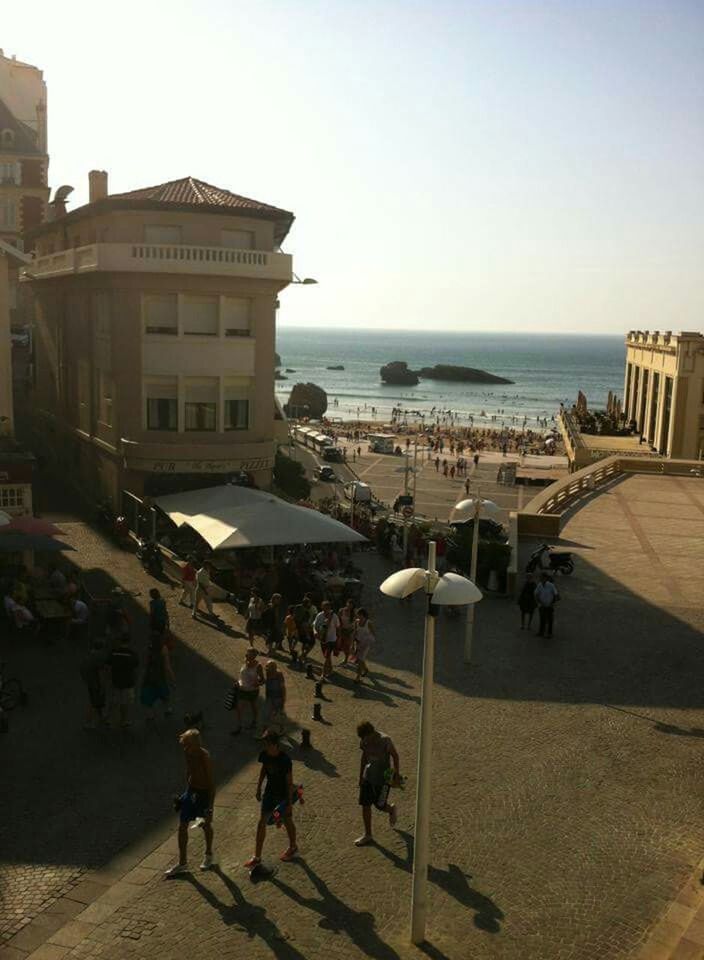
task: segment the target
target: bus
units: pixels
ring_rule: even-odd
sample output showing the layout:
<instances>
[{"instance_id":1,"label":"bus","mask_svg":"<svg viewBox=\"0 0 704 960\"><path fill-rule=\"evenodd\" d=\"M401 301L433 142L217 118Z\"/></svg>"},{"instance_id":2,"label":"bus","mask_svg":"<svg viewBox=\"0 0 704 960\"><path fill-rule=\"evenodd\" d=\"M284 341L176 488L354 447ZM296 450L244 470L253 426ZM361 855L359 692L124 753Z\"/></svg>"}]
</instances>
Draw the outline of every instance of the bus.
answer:
<instances>
[{"instance_id":1,"label":"bus","mask_svg":"<svg viewBox=\"0 0 704 960\"><path fill-rule=\"evenodd\" d=\"M322 454L325 448L334 447L334 441L328 436L315 427L305 426L295 426L292 431L294 440L301 445L313 450L318 454Z\"/></svg>"}]
</instances>

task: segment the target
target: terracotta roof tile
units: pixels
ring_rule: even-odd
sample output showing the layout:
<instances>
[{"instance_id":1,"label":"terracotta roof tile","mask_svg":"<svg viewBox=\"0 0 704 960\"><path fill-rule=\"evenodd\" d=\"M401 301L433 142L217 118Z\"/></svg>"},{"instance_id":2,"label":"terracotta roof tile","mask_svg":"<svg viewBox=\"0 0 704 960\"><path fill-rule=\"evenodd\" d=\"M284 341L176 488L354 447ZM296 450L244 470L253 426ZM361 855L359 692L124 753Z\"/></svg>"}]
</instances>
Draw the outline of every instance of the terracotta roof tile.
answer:
<instances>
[{"instance_id":1,"label":"terracotta roof tile","mask_svg":"<svg viewBox=\"0 0 704 960\"><path fill-rule=\"evenodd\" d=\"M122 193L109 195L111 200L145 200L167 204L203 206L216 206L271 213L275 215L292 216L288 211L239 195L192 177L188 177L153 186Z\"/></svg>"}]
</instances>

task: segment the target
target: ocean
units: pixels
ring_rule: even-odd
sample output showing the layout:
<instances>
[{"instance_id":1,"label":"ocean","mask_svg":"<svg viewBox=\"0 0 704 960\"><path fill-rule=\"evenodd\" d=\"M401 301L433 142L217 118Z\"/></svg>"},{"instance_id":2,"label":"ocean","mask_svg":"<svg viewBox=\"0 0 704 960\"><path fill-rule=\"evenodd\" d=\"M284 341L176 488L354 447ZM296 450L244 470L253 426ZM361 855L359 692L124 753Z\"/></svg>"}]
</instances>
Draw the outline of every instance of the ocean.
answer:
<instances>
[{"instance_id":1,"label":"ocean","mask_svg":"<svg viewBox=\"0 0 704 960\"><path fill-rule=\"evenodd\" d=\"M472 415L475 424L520 425L525 417L535 425L536 418L552 418L562 402L571 406L581 388L590 406L605 407L609 390L623 394L625 351L623 336L600 336L467 332L428 332L354 329L279 327L276 348L282 359L281 373L289 379L276 383L276 395L285 403L295 382L314 382L328 393L328 415L345 419L372 419L371 406L376 408L378 420L388 419L394 406L409 412L453 411L463 421ZM382 384L379 367L393 360L406 361L412 369L444 363L480 368L515 381L510 385L470 384L424 380L412 388ZM343 372L325 369L336 364L344 365Z\"/></svg>"}]
</instances>

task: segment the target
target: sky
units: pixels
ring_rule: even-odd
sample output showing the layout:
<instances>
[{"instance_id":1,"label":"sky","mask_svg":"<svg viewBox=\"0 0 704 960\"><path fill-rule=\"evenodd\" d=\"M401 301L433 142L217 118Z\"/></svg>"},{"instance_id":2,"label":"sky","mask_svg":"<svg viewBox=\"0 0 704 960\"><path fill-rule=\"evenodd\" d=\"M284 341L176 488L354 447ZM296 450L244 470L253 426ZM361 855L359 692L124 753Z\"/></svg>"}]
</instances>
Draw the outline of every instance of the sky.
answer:
<instances>
[{"instance_id":1,"label":"sky","mask_svg":"<svg viewBox=\"0 0 704 960\"><path fill-rule=\"evenodd\" d=\"M704 6L701 0L299 0L122 0L118 3L37 0L2 8L0 48L42 68L48 85L50 185L72 184L74 207L87 200L87 172L92 168L109 170L109 190L117 192L189 175L295 212L296 220L285 246L299 275L318 279L318 286L292 286L281 295L280 325L462 330L621 333L631 328L702 330L704 314Z\"/></svg>"}]
</instances>

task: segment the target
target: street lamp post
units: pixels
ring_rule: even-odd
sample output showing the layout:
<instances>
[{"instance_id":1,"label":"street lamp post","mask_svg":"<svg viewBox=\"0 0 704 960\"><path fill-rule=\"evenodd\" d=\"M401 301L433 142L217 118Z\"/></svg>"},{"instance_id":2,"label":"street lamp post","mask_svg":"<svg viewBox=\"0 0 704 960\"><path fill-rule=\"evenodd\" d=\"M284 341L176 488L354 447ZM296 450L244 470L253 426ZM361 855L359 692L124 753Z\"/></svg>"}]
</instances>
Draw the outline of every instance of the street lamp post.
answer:
<instances>
[{"instance_id":1,"label":"street lamp post","mask_svg":"<svg viewBox=\"0 0 704 960\"><path fill-rule=\"evenodd\" d=\"M501 512L497 504L490 500L477 497L459 501L452 510L452 521L473 521L473 530L470 569L470 580L476 584L480 519L482 515L487 516L496 516ZM464 647L464 663L471 664L474 624L474 606L470 604L467 613Z\"/></svg>"},{"instance_id":2,"label":"street lamp post","mask_svg":"<svg viewBox=\"0 0 704 960\"><path fill-rule=\"evenodd\" d=\"M426 606L424 636L424 647L417 774L416 817L411 908L411 942L419 945L425 938L427 911L427 878L429 861L432 752L432 707L436 605L473 605L483 597L474 583L459 575L451 573L440 576L436 569L436 543L432 540L428 546L428 569L407 568L394 573L381 584L380 592L400 600L423 588L426 595Z\"/></svg>"}]
</instances>

